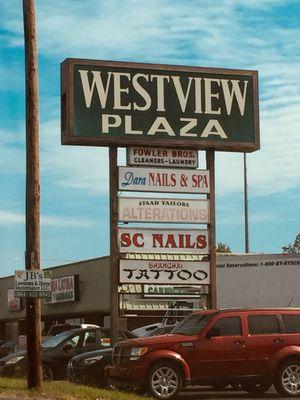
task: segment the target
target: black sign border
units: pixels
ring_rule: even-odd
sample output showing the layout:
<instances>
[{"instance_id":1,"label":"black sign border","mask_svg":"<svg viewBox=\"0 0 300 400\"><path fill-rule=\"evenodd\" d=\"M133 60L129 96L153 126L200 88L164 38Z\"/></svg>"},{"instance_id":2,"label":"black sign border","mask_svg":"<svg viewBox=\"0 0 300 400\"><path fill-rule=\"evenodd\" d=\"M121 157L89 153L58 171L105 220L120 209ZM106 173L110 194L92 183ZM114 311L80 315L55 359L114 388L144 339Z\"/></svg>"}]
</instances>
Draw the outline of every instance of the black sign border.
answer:
<instances>
[{"instance_id":1,"label":"black sign border","mask_svg":"<svg viewBox=\"0 0 300 400\"><path fill-rule=\"evenodd\" d=\"M169 139L167 143L168 147L187 149L194 149L203 150L210 149L219 151L242 152L251 152L260 149L258 90L258 72L253 70L243 70L216 68L198 67L158 64L120 62L101 60L95 60L66 58L61 65L61 141L63 145L103 146L101 147L112 146L126 147L131 146L154 147L162 147L167 144L165 140L152 138L150 140L146 138L131 138L126 137L122 138L110 137L85 137L76 135L74 131L73 98L73 84L72 73L74 64L80 64L94 66L119 67L135 69L145 69L170 71L210 73L228 75L251 75L253 79L254 119L254 142L251 143L247 142L219 142L211 140L187 139L177 140Z\"/></svg>"}]
</instances>

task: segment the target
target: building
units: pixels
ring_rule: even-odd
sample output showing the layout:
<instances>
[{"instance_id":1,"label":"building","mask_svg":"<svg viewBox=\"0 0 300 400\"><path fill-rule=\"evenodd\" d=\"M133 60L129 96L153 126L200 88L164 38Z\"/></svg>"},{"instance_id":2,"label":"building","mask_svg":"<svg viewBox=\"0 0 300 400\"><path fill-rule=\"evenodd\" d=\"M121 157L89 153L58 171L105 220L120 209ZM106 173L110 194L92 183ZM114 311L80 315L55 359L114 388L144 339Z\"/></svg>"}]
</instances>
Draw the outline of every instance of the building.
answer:
<instances>
[{"instance_id":1,"label":"building","mask_svg":"<svg viewBox=\"0 0 300 400\"><path fill-rule=\"evenodd\" d=\"M299 289L300 275L300 254L251 254L247 255L219 254L217 258L217 281L218 303L219 308L244 307L300 307L300 293ZM52 324L66 322L82 322L103 325L109 325L110 306L110 293L109 256L49 268L52 273L52 301L42 301L42 326L45 334ZM120 286L120 310L122 326L131 329L162 320L167 315L176 318L200 308L206 307L209 287L205 285L193 286L147 285L128 284ZM0 278L0 290L1 298L8 300L0 302L0 338L12 338L26 333L24 301L14 298L14 276Z\"/></svg>"}]
</instances>

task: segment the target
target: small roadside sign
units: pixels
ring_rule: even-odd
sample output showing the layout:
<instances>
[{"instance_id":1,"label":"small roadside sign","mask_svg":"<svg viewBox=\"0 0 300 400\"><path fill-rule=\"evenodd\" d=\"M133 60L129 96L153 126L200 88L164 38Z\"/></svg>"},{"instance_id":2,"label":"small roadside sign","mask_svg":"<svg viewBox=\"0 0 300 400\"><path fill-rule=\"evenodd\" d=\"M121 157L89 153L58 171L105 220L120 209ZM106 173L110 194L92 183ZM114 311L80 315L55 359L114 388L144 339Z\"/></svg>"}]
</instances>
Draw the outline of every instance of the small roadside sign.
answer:
<instances>
[{"instance_id":1,"label":"small roadside sign","mask_svg":"<svg viewBox=\"0 0 300 400\"><path fill-rule=\"evenodd\" d=\"M33 270L19 270L15 271L15 297L40 298L47 298L51 297L51 271L46 271L31 269Z\"/></svg>"}]
</instances>

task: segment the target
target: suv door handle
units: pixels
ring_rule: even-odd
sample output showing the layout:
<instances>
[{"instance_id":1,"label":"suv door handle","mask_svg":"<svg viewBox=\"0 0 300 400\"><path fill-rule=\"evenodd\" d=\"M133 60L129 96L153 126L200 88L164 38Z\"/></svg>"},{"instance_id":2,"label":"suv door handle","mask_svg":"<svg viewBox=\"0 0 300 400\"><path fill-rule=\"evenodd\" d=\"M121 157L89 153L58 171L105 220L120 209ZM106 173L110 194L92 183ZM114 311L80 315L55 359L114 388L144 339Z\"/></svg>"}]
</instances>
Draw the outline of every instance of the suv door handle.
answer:
<instances>
[{"instance_id":1,"label":"suv door handle","mask_svg":"<svg viewBox=\"0 0 300 400\"><path fill-rule=\"evenodd\" d=\"M285 339L283 338L277 338L273 340L275 343L284 343L285 341Z\"/></svg>"},{"instance_id":2,"label":"suv door handle","mask_svg":"<svg viewBox=\"0 0 300 400\"><path fill-rule=\"evenodd\" d=\"M233 342L235 343L233 344L240 345L244 345L245 344L245 340L237 340Z\"/></svg>"}]
</instances>

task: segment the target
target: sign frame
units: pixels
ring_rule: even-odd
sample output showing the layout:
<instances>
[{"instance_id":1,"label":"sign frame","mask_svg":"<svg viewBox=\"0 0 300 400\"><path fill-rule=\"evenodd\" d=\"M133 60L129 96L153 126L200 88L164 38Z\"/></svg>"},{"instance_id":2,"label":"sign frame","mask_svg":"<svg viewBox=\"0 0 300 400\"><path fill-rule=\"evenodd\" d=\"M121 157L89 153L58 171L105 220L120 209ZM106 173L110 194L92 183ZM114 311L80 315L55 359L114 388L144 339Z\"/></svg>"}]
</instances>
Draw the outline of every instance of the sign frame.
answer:
<instances>
[{"instance_id":1,"label":"sign frame","mask_svg":"<svg viewBox=\"0 0 300 400\"><path fill-rule=\"evenodd\" d=\"M67 58L61 64L61 140L62 144L67 145L105 146L113 146L126 147L131 145L145 147L160 147L166 144L166 140L153 136L147 139L147 136L135 135L125 137L89 136L84 136L76 135L74 124L74 99L73 66L80 65L100 67L125 68L135 70L149 70L155 72L159 71L167 73L170 72L217 74L224 76L235 75L243 77L249 75L252 79L252 84L253 102L250 103L253 110L253 129L254 141L250 142L234 141L199 140L198 138L168 139L168 147L177 148L189 148L201 150L206 149L210 149L219 151L242 152L252 152L260 148L259 127L258 90L258 72L254 70L245 70L188 66L124 62L119 62L104 60L94 60L71 58Z\"/></svg>"}]
</instances>

